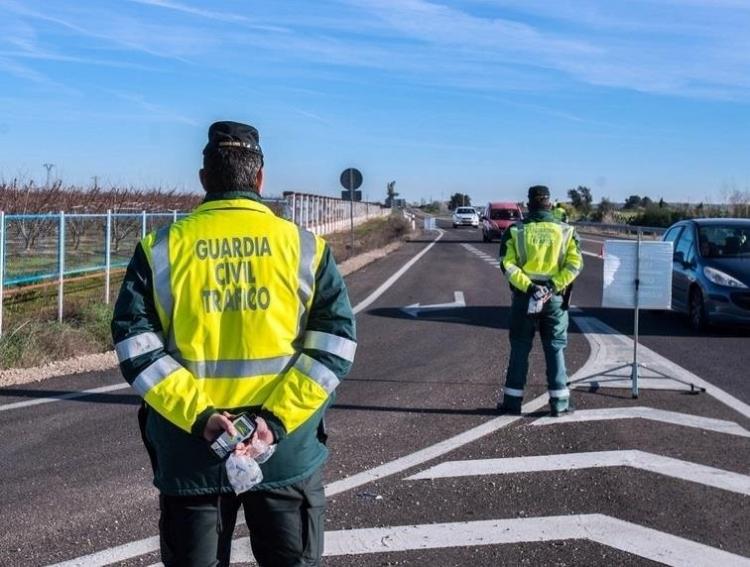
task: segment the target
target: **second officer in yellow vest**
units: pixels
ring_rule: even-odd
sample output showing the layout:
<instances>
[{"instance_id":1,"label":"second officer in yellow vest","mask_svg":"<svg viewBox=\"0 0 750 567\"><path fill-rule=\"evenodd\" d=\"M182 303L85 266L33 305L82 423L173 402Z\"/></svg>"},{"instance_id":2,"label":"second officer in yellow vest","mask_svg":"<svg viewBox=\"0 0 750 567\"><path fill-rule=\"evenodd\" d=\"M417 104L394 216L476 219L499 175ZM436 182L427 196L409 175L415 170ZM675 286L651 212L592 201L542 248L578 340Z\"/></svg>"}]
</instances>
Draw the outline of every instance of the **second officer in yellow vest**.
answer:
<instances>
[{"instance_id":1,"label":"second officer in yellow vest","mask_svg":"<svg viewBox=\"0 0 750 567\"><path fill-rule=\"evenodd\" d=\"M554 416L570 411L564 352L567 342L568 317L567 308L564 304L564 294L583 268L582 254L574 228L554 218L550 211L549 190L546 186L533 186L528 191L528 216L504 233L500 250L501 269L510 283L512 294L509 335L511 350L506 379L498 409L501 413L520 414L528 370L528 358L537 326L544 350L551 411Z\"/></svg>"},{"instance_id":2,"label":"second officer in yellow vest","mask_svg":"<svg viewBox=\"0 0 750 567\"><path fill-rule=\"evenodd\" d=\"M143 436L154 467L154 483L160 492L161 514L160 527L162 559L165 565L229 565L232 533L240 503L244 508L254 554L260 565L319 565L323 542L324 491L320 470L326 456L323 414L334 398L336 386L350 369L356 348L354 319L345 286L325 240L278 217L259 199L263 176L263 157L256 128L235 122L217 122L210 127L200 177L208 196L190 215L145 237L137 248L125 277L111 325L122 374L144 401L140 416ZM223 462L209 449L209 442L232 426L223 412L252 412L259 417L258 435L278 448L261 467L264 481L254 489L236 497L227 481Z\"/></svg>"}]
</instances>

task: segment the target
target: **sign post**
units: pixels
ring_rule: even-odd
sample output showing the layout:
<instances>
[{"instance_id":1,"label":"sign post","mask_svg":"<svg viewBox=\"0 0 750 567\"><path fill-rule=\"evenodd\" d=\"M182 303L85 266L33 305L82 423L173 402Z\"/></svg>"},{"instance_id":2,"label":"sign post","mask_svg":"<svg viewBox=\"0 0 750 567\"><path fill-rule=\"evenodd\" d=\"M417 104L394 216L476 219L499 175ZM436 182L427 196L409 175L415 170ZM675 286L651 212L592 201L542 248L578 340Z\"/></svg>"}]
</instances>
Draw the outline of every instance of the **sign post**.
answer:
<instances>
[{"instance_id":1,"label":"sign post","mask_svg":"<svg viewBox=\"0 0 750 567\"><path fill-rule=\"evenodd\" d=\"M598 376L611 376L616 372L629 369L632 389L632 398L638 398L639 394L640 369L644 366L639 361L639 309L671 310L672 274L673 251L671 242L655 241L643 241L640 229L636 240L605 240L603 252L603 282L602 307L634 310L633 327L633 355L632 362L619 365L602 373L577 379L575 383L593 380ZM664 374L654 369L648 369L662 378L669 379L690 386L690 391L695 393L706 390L692 384Z\"/></svg>"},{"instance_id":2,"label":"sign post","mask_svg":"<svg viewBox=\"0 0 750 567\"><path fill-rule=\"evenodd\" d=\"M350 255L354 255L354 232L353 205L354 201L361 201L361 191L355 191L361 186L363 179L362 173L355 168L348 168L341 173L340 180L341 185L348 191L342 191L342 199L350 201Z\"/></svg>"}]
</instances>

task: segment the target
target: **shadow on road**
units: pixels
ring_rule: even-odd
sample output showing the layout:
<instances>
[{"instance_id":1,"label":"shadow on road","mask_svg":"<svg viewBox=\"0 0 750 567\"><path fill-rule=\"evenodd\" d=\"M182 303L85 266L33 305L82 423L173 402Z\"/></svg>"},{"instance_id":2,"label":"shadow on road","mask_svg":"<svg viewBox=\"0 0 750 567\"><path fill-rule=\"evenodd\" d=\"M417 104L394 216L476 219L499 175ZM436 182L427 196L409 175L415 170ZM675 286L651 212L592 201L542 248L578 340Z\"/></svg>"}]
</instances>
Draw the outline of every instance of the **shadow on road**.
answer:
<instances>
[{"instance_id":1,"label":"shadow on road","mask_svg":"<svg viewBox=\"0 0 750 567\"><path fill-rule=\"evenodd\" d=\"M420 312L417 317L410 316L400 307L389 307L370 309L367 314L380 317L418 321L452 323L498 329L509 329L510 311L509 306L479 305L460 308L437 309ZM677 313L654 311L642 311L640 317L640 336L703 337L750 337L750 329L738 327L713 327L699 336L691 330L686 319ZM578 317L594 317L613 328L615 334L629 336L633 333L633 311L624 310L585 307L571 314L571 319ZM569 333L581 333L575 324L570 324Z\"/></svg>"}]
</instances>

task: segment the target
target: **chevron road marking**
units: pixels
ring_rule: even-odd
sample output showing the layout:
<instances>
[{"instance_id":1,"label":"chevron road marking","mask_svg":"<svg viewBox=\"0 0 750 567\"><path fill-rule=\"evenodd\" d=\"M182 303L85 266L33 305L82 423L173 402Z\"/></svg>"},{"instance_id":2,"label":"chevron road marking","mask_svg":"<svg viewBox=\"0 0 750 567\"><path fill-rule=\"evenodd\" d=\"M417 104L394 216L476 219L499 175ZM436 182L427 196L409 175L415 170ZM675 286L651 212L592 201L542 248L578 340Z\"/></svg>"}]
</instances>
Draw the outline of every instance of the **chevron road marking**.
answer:
<instances>
[{"instance_id":1,"label":"chevron road marking","mask_svg":"<svg viewBox=\"0 0 750 567\"><path fill-rule=\"evenodd\" d=\"M586 538L672 565L743 565L750 565L745 559L698 543L604 516L564 516L555 530L555 518L539 518L536 524L523 524L533 526L531 531L536 534L555 531L549 539L564 539L560 531L577 518L585 518L578 525L576 539ZM331 496L404 471L436 458L521 419L513 416L502 416L490 420L474 428L409 455L326 485L326 495ZM156 536L135 541L58 564L67 567L84 567L101 566L158 551L160 539ZM589 326L592 332L611 333L605 337L597 337L597 342L591 342L591 350L585 365L570 379L574 380L591 375L600 368L600 357L607 356L607 352L616 352L613 346L607 351L608 340L620 342L632 351L632 342L602 323L603 327ZM442 235L442 230L436 239L370 295L354 308L355 313L365 309L381 295L423 255L427 252ZM740 402L709 383L711 395L733 407L739 407ZM548 397L544 394L522 406L525 413L536 411L546 404ZM380 537L377 530L352 530L345 533L371 534L376 540L406 528L384 528L386 535ZM457 541L453 534L449 537L441 536L436 538L427 533L423 536L439 547ZM241 544L242 539L234 541L238 544L237 554L247 553L248 545ZM478 256L490 256L466 244L461 245ZM471 524L470 535L481 531L476 522ZM603 526L600 539L591 539L598 533L597 522ZM340 537L331 532L330 546ZM631 533L631 538L620 538L619 533ZM500 521L501 522L528 522L528 519ZM458 526L463 524L435 524L435 526ZM719 470L703 466L702 472ZM690 381L704 383L697 376ZM605 358L606 364L616 362ZM576 322L588 318L576 317ZM673 563L667 562L671 558L676 558ZM238 518L238 525L245 521ZM508 523L505 529L513 529ZM331 546L326 553L332 554ZM750 416L750 407L745 415ZM469 542L460 545L475 545ZM699 468L702 466L685 463ZM492 525L502 525L495 521Z\"/></svg>"},{"instance_id":2,"label":"chevron road marking","mask_svg":"<svg viewBox=\"0 0 750 567\"><path fill-rule=\"evenodd\" d=\"M694 541L601 514L574 515L415 525L331 531L325 533L325 557L461 547L574 540L587 540L650 560L674 567L746 567L750 566L750 559ZM232 563L252 561L249 538L245 537L232 541Z\"/></svg>"},{"instance_id":3,"label":"chevron road marking","mask_svg":"<svg viewBox=\"0 0 750 567\"><path fill-rule=\"evenodd\" d=\"M586 374L579 372L576 376L586 376L585 380L575 382L580 379L573 376L571 387L601 387L631 389L630 368L621 369L618 373L612 373L612 368L632 363L633 341L598 319L586 316L573 316L573 320L590 344L591 352ZM639 345L638 350L642 368L639 383L640 389L674 389L684 386L669 377L707 389L706 393L746 417L750 419L750 406L709 382L692 373L643 345Z\"/></svg>"},{"instance_id":4,"label":"chevron road marking","mask_svg":"<svg viewBox=\"0 0 750 567\"><path fill-rule=\"evenodd\" d=\"M619 408L611 408L584 410L576 410L575 413L554 418L550 417L543 417L534 421L532 425L545 425L621 419L644 419L732 435L750 437L750 432L735 422L646 407L623 407Z\"/></svg>"},{"instance_id":5,"label":"chevron road marking","mask_svg":"<svg viewBox=\"0 0 750 567\"><path fill-rule=\"evenodd\" d=\"M623 450L621 451L604 451L508 458L482 459L444 462L405 479L414 480L535 472L564 471L583 469L626 466L745 495L750 495L750 476L638 450Z\"/></svg>"},{"instance_id":6,"label":"chevron road marking","mask_svg":"<svg viewBox=\"0 0 750 567\"><path fill-rule=\"evenodd\" d=\"M499 416L455 436L413 453L381 465L328 484L325 488L326 497L332 496L398 473L436 458L522 419L518 416ZM74 559L56 564L52 567L99 567L122 561L157 551L159 547L159 536L154 536L107 549ZM532 413L547 404L547 394L544 394L523 405L523 413ZM236 525L241 525L245 523L244 517L239 517Z\"/></svg>"}]
</instances>

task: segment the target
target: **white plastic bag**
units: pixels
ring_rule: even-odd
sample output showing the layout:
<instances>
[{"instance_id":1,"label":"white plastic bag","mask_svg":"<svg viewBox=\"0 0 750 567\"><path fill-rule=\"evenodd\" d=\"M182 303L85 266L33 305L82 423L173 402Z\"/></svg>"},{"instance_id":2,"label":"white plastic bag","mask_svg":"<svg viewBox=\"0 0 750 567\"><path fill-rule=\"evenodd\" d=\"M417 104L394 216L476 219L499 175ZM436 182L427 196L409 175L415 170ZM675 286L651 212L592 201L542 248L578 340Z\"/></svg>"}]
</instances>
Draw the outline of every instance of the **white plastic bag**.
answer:
<instances>
[{"instance_id":1,"label":"white plastic bag","mask_svg":"<svg viewBox=\"0 0 750 567\"><path fill-rule=\"evenodd\" d=\"M244 456L239 456L232 452L226 462L226 468L228 479L232 487L236 494L240 494L249 490L261 482L263 478L263 475L258 464L254 459Z\"/></svg>"},{"instance_id":2,"label":"white plastic bag","mask_svg":"<svg viewBox=\"0 0 750 567\"><path fill-rule=\"evenodd\" d=\"M271 445L267 445L264 443L258 441L254 441L252 446L259 448L262 452L254 458L258 464L262 464L269 460L274 453L276 449L276 444Z\"/></svg>"}]
</instances>

